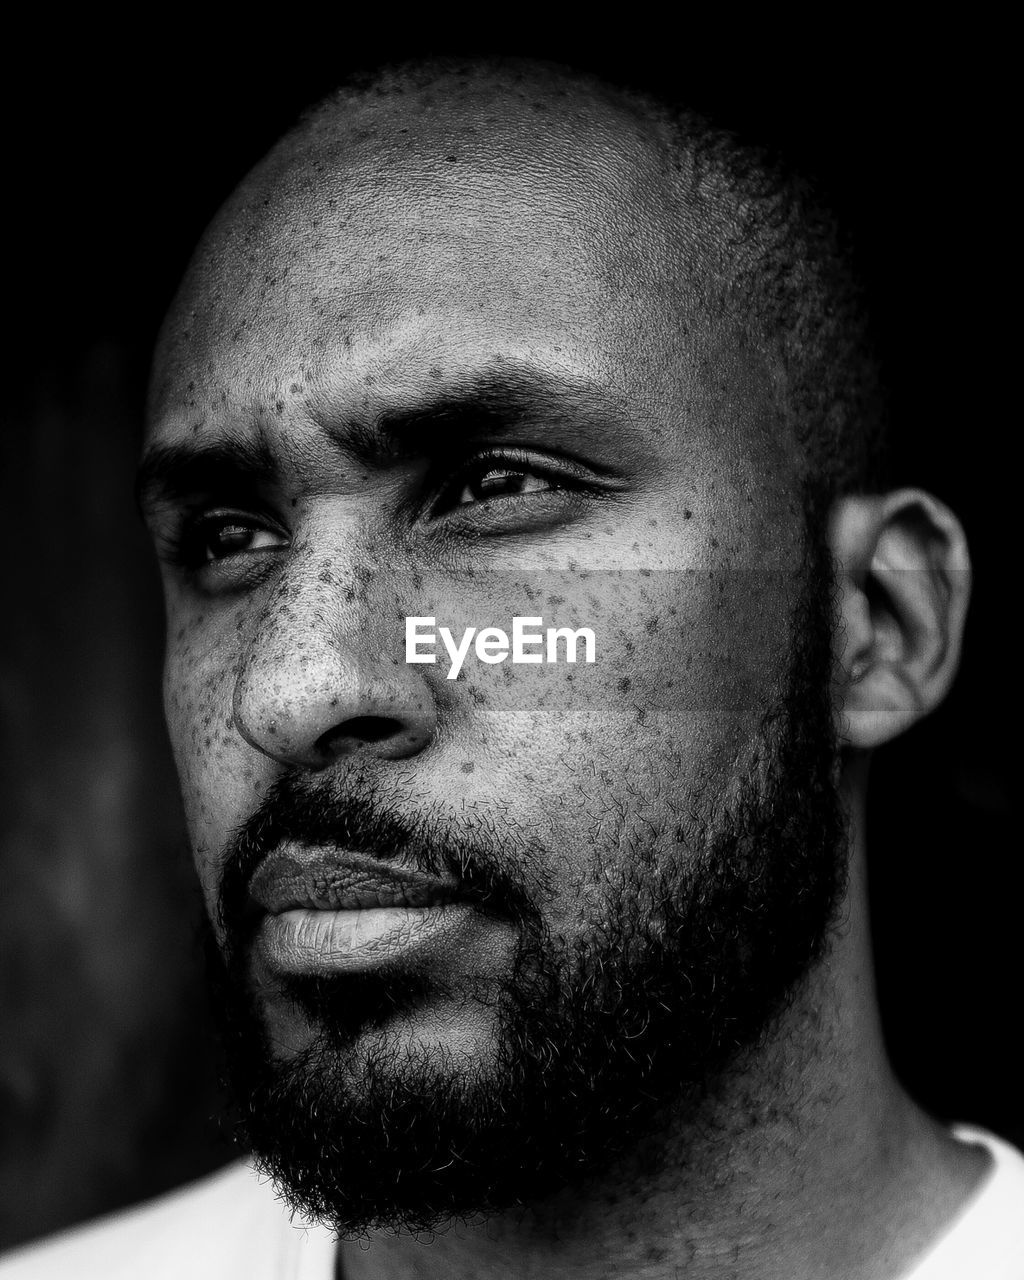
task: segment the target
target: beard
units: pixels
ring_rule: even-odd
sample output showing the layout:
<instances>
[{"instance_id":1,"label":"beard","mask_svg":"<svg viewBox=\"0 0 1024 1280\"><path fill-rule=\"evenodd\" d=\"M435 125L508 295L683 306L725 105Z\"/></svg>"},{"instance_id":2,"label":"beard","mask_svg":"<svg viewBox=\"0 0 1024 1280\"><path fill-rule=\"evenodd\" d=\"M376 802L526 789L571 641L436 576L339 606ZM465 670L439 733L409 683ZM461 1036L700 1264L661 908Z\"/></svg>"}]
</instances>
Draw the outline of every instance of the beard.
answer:
<instances>
[{"instance_id":1,"label":"beard","mask_svg":"<svg viewBox=\"0 0 1024 1280\"><path fill-rule=\"evenodd\" d=\"M528 871L538 863L536 841L526 848L519 830L454 821L435 806L420 806L413 821L372 777L347 783L344 799L322 779L295 773L280 778L228 849L220 897L223 951L209 937L214 1003L221 1026L236 1135L297 1211L346 1235L387 1226L427 1231L449 1220L534 1202L654 1148L668 1112L693 1101L763 1039L802 977L823 954L846 880L845 822L837 792L838 752L831 701L834 592L831 563L824 551L809 557L792 623L793 649L776 703L763 716L745 766L688 797L685 816L644 815L648 834L616 849L614 877L603 865L600 915L571 942L545 924L543 878ZM330 977L289 977L281 986L312 1028L309 1042L286 1058L274 1052L252 973L247 885L259 862L282 840L364 850L434 874L454 874L481 911L516 926L518 950L506 980L479 983L445 995L488 1006L494 1049L478 1063L444 1045L422 1046L401 1035L440 981L408 967Z\"/></svg>"}]
</instances>

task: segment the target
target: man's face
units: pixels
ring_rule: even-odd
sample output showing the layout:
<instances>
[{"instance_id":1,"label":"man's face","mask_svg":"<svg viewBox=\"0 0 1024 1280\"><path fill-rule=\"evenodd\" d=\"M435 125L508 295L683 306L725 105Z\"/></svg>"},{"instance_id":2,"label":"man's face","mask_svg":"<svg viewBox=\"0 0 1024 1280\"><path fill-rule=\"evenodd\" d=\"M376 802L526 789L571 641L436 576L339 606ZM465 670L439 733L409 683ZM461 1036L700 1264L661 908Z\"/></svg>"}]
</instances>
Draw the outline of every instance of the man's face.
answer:
<instances>
[{"instance_id":1,"label":"man's face","mask_svg":"<svg viewBox=\"0 0 1024 1280\"><path fill-rule=\"evenodd\" d=\"M637 1083L665 1041L694 1078L762 1023L825 927L835 868L819 851L836 840L827 723L825 598L808 585L792 452L773 417L767 376L733 331L712 321L705 230L670 213L657 166L621 120L601 118L574 133L529 103L508 108L503 125L473 104L418 112L377 104L288 145L253 174L206 239L164 331L152 393L150 521L163 548L169 631L165 699L199 875L226 967L226 1001L252 1141L307 1206L351 1224L394 1215L426 1222L471 1198L498 1203L546 1163L563 1177L587 1163L566 1132L635 1114ZM487 664L471 651L454 681L440 642L434 666L405 662L406 618L432 616L458 640L466 627L511 629L516 615L595 633L595 663ZM373 1188L358 1136L387 1112L394 1165L373 1133ZM507 1172L485 1188L486 1153L498 1143ZM779 813L794 786L810 797L800 818ZM557 1132L558 1159L543 1156L541 1126ZM813 748L794 748L795 714ZM567 1100L590 1090L593 1115ZM529 1131L517 1156L512 1130Z\"/></svg>"}]
</instances>

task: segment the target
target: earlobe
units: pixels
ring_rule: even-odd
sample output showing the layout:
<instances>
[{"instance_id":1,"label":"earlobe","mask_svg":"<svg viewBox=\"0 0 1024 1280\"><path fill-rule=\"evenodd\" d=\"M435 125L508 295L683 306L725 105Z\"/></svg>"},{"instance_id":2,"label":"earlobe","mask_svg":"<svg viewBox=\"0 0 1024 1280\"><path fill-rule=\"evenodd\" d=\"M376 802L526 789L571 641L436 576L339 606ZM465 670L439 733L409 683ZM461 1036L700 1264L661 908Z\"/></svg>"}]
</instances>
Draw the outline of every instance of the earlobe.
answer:
<instances>
[{"instance_id":1,"label":"earlobe","mask_svg":"<svg viewBox=\"0 0 1024 1280\"><path fill-rule=\"evenodd\" d=\"M963 528L948 507L922 490L902 489L886 495L843 497L832 510L830 539L841 595L841 627L837 637L836 702L843 744L867 750L893 738L938 706L951 686L959 661L970 586L970 565Z\"/></svg>"}]
</instances>

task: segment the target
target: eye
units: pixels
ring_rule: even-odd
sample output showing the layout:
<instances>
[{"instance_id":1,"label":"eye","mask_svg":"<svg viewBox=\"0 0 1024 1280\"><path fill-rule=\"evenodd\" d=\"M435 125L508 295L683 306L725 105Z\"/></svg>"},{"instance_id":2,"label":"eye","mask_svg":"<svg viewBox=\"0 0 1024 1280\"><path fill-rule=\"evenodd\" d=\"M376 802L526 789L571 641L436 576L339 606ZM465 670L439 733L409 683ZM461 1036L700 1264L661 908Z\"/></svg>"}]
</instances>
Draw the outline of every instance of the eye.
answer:
<instances>
[{"instance_id":1,"label":"eye","mask_svg":"<svg viewBox=\"0 0 1024 1280\"><path fill-rule=\"evenodd\" d=\"M548 491L560 487L550 479L525 468L507 465L481 464L463 485L451 506L457 507L498 497Z\"/></svg>"},{"instance_id":2,"label":"eye","mask_svg":"<svg viewBox=\"0 0 1024 1280\"><path fill-rule=\"evenodd\" d=\"M435 487L431 518L449 515L469 514L478 506L488 513L488 518L511 518L513 510L522 507L522 517L535 499L563 497L586 486L586 479L577 473L582 470L567 460L503 451L499 454L483 454L446 468L444 478Z\"/></svg>"},{"instance_id":3,"label":"eye","mask_svg":"<svg viewBox=\"0 0 1024 1280\"><path fill-rule=\"evenodd\" d=\"M289 545L289 537L271 523L247 513L226 511L208 512L187 516L177 530L156 537L162 559L173 565L177 565L191 573L201 573L235 561L240 565L250 555L262 559L257 554L281 549Z\"/></svg>"},{"instance_id":4,"label":"eye","mask_svg":"<svg viewBox=\"0 0 1024 1280\"><path fill-rule=\"evenodd\" d=\"M193 550L199 563L211 563L236 554L276 548L285 544L281 535L265 527L243 521L233 517L206 517L194 532Z\"/></svg>"}]
</instances>

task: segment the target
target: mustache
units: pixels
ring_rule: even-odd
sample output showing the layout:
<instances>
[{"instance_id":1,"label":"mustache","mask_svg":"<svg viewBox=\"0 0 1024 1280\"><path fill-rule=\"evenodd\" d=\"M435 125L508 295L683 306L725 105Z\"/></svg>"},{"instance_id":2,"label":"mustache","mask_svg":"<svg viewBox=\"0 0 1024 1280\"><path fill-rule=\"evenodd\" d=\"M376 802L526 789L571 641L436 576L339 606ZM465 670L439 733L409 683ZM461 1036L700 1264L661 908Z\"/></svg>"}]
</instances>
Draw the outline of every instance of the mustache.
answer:
<instances>
[{"instance_id":1,"label":"mustache","mask_svg":"<svg viewBox=\"0 0 1024 1280\"><path fill-rule=\"evenodd\" d=\"M410 812L407 799L364 777L345 780L295 771L283 774L269 789L254 812L236 829L223 852L217 916L231 951L243 946L253 919L252 880L265 860L284 842L367 855L385 864L455 883L459 899L473 901L481 910L521 924L537 923L540 917L533 897L523 882L523 871L536 861L520 828L505 816L492 813L454 820L435 801Z\"/></svg>"}]
</instances>

